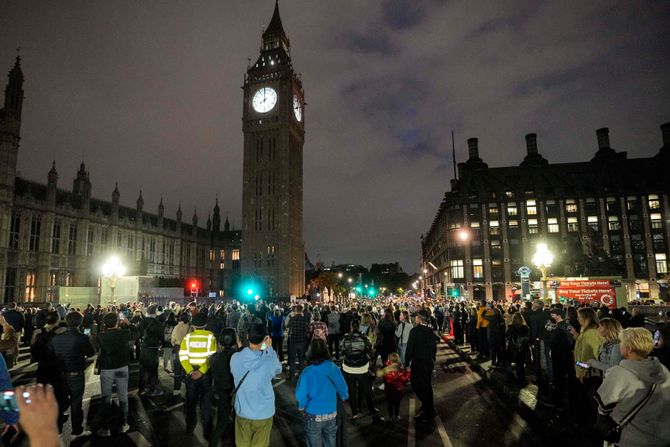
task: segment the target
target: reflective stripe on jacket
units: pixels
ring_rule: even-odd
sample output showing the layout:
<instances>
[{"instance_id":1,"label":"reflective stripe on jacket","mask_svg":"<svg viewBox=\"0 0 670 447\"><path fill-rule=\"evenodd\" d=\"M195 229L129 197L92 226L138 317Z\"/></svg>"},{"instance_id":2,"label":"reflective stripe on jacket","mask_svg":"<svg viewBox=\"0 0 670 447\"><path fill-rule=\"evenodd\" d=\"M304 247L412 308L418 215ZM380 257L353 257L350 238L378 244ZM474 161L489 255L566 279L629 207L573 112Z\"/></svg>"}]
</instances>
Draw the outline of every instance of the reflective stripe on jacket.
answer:
<instances>
[{"instance_id":1,"label":"reflective stripe on jacket","mask_svg":"<svg viewBox=\"0 0 670 447\"><path fill-rule=\"evenodd\" d=\"M214 335L209 331L199 329L186 335L182 341L179 352L179 360L187 375L196 369L205 374L208 369L207 359L218 350Z\"/></svg>"}]
</instances>

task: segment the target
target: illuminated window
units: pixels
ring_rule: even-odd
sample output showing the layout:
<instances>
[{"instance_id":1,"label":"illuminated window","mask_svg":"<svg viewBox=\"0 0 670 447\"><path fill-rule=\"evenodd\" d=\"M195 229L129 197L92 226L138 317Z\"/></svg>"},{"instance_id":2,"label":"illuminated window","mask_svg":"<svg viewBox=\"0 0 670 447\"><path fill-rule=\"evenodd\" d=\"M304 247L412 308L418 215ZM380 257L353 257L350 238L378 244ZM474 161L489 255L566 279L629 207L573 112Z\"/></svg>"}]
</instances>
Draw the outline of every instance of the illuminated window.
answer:
<instances>
[{"instance_id":1,"label":"illuminated window","mask_svg":"<svg viewBox=\"0 0 670 447\"><path fill-rule=\"evenodd\" d=\"M464 265L463 260L450 260L451 277L454 279L459 279L464 278Z\"/></svg>"},{"instance_id":2,"label":"illuminated window","mask_svg":"<svg viewBox=\"0 0 670 447\"><path fill-rule=\"evenodd\" d=\"M518 214L518 210L516 204L508 204L507 207L507 212L508 216L517 216Z\"/></svg>"},{"instance_id":3,"label":"illuminated window","mask_svg":"<svg viewBox=\"0 0 670 447\"><path fill-rule=\"evenodd\" d=\"M499 233L499 221L490 221L489 224L489 233L492 235L498 235Z\"/></svg>"},{"instance_id":4,"label":"illuminated window","mask_svg":"<svg viewBox=\"0 0 670 447\"><path fill-rule=\"evenodd\" d=\"M651 224L651 228L654 229L662 229L663 227L662 222L662 218L660 213L652 213L650 216Z\"/></svg>"},{"instance_id":5,"label":"illuminated window","mask_svg":"<svg viewBox=\"0 0 670 447\"><path fill-rule=\"evenodd\" d=\"M621 227L618 216L608 216L608 227L610 231L617 231L621 229Z\"/></svg>"},{"instance_id":6,"label":"illuminated window","mask_svg":"<svg viewBox=\"0 0 670 447\"><path fill-rule=\"evenodd\" d=\"M210 261L214 261L215 259L215 250L211 249L209 251L209 259Z\"/></svg>"},{"instance_id":7,"label":"illuminated window","mask_svg":"<svg viewBox=\"0 0 670 447\"><path fill-rule=\"evenodd\" d=\"M475 279L479 279L483 278L483 263L482 259L473 259L473 276Z\"/></svg>"},{"instance_id":8,"label":"illuminated window","mask_svg":"<svg viewBox=\"0 0 670 447\"><path fill-rule=\"evenodd\" d=\"M526 203L526 210L528 215L536 215L537 213L536 201L534 200L527 200Z\"/></svg>"},{"instance_id":9,"label":"illuminated window","mask_svg":"<svg viewBox=\"0 0 670 447\"><path fill-rule=\"evenodd\" d=\"M232 252L232 260L234 261L238 261L240 258L240 250L238 249L233 249Z\"/></svg>"},{"instance_id":10,"label":"illuminated window","mask_svg":"<svg viewBox=\"0 0 670 447\"><path fill-rule=\"evenodd\" d=\"M509 228L518 228L519 226L519 221L517 220L509 220L508 222Z\"/></svg>"},{"instance_id":11,"label":"illuminated window","mask_svg":"<svg viewBox=\"0 0 670 447\"><path fill-rule=\"evenodd\" d=\"M471 222L470 225L471 228L476 229L480 228L480 223L475 221L476 222Z\"/></svg>"},{"instance_id":12,"label":"illuminated window","mask_svg":"<svg viewBox=\"0 0 670 447\"><path fill-rule=\"evenodd\" d=\"M222 260L222 262L225 258L225 250L221 249L219 253L220 255L220 260Z\"/></svg>"},{"instance_id":13,"label":"illuminated window","mask_svg":"<svg viewBox=\"0 0 670 447\"><path fill-rule=\"evenodd\" d=\"M662 274L668 273L667 258L667 257L665 253L656 253L655 256L656 267L657 273Z\"/></svg>"},{"instance_id":14,"label":"illuminated window","mask_svg":"<svg viewBox=\"0 0 670 447\"><path fill-rule=\"evenodd\" d=\"M559 227L557 218L549 218L548 221L548 232L551 233L558 233L559 231Z\"/></svg>"},{"instance_id":15,"label":"illuminated window","mask_svg":"<svg viewBox=\"0 0 670 447\"><path fill-rule=\"evenodd\" d=\"M598 232L600 230L597 216L588 216L587 219L588 226L594 231Z\"/></svg>"},{"instance_id":16,"label":"illuminated window","mask_svg":"<svg viewBox=\"0 0 670 447\"><path fill-rule=\"evenodd\" d=\"M31 302L35 300L36 292L36 274L34 270L28 270L26 273L26 287L25 289L24 300Z\"/></svg>"},{"instance_id":17,"label":"illuminated window","mask_svg":"<svg viewBox=\"0 0 670 447\"><path fill-rule=\"evenodd\" d=\"M569 213L577 213L578 210L576 201L573 199L567 199L566 202L566 212Z\"/></svg>"},{"instance_id":18,"label":"illuminated window","mask_svg":"<svg viewBox=\"0 0 670 447\"><path fill-rule=\"evenodd\" d=\"M568 232L576 232L579 230L577 217L568 217L567 220L567 228Z\"/></svg>"},{"instance_id":19,"label":"illuminated window","mask_svg":"<svg viewBox=\"0 0 670 447\"><path fill-rule=\"evenodd\" d=\"M528 219L528 232L531 234L537 234L539 230L538 225L538 220L536 219Z\"/></svg>"},{"instance_id":20,"label":"illuminated window","mask_svg":"<svg viewBox=\"0 0 670 447\"><path fill-rule=\"evenodd\" d=\"M656 210L660 209L660 205L659 196L655 194L650 194L648 197L648 205L650 210Z\"/></svg>"},{"instance_id":21,"label":"illuminated window","mask_svg":"<svg viewBox=\"0 0 670 447\"><path fill-rule=\"evenodd\" d=\"M221 260L223 261L220 261L220 270L224 270L225 268L225 261Z\"/></svg>"}]
</instances>

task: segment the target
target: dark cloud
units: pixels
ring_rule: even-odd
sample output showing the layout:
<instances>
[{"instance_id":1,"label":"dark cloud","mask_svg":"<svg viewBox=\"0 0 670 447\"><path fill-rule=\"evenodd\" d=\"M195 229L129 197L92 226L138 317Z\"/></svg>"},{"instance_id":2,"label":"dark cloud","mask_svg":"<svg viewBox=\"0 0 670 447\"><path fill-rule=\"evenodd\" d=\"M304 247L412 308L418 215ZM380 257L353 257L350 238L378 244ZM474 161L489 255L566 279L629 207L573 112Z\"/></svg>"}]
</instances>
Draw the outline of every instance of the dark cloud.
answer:
<instances>
[{"instance_id":1,"label":"dark cloud","mask_svg":"<svg viewBox=\"0 0 670 447\"><path fill-rule=\"evenodd\" d=\"M595 128L610 126L613 146L633 157L653 155L661 145L658 125L670 120L670 40L667 29L670 7L668 2L567 1L453 2L426 0L316 2L312 0L281 0L282 21L291 39L294 68L302 73L306 93L305 196L305 240L310 257L324 261L369 263L399 260L407 270L414 271L419 259L419 235L427 230L451 177L451 131L455 131L458 160L465 160L467 137L479 137L481 157L491 166L518 164L525 154L524 134L537 131L540 152L552 162L590 159L596 149ZM10 70L16 45L22 45L26 95L19 167L23 176L44 181L52 158L57 162L61 186L69 187L82 158L91 172L94 197L109 198L118 179L122 203L133 205L141 186L147 209L155 209L162 193L168 214L174 214L179 200L187 216L196 208L203 222L218 193L223 213L240 226L242 145L240 88L248 59L257 58L261 33L272 15L272 0L143 2L124 0L112 2L75 0L58 3L45 1L5 2L0 17L0 72Z\"/></svg>"}]
</instances>

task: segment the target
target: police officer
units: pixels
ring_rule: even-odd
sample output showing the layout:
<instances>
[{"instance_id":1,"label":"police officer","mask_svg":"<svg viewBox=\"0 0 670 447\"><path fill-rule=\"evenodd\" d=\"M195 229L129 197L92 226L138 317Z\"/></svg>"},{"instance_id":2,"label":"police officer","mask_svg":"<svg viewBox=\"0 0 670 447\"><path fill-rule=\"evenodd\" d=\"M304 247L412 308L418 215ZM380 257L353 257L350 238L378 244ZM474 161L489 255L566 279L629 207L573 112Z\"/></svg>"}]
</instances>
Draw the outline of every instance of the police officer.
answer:
<instances>
[{"instance_id":1,"label":"police officer","mask_svg":"<svg viewBox=\"0 0 670 447\"><path fill-rule=\"evenodd\" d=\"M181 343L179 354L180 362L186 374L186 433L193 433L197 422L196 409L199 400L200 404L204 438L209 438L212 427L212 417L211 384L208 369L208 358L217 351L216 339L212 332L203 330L207 323L207 312L200 312L192 318L192 326L196 329L185 336Z\"/></svg>"}]
</instances>

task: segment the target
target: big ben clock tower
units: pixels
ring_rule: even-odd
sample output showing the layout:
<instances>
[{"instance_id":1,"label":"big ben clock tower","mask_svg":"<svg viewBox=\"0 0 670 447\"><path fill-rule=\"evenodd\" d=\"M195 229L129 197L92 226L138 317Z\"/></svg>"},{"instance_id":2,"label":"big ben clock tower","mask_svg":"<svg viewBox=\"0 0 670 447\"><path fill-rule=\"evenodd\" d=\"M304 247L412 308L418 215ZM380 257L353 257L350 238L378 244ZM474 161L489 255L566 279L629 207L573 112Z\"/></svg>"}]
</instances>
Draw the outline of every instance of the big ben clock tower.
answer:
<instances>
[{"instance_id":1,"label":"big ben clock tower","mask_svg":"<svg viewBox=\"0 0 670 447\"><path fill-rule=\"evenodd\" d=\"M284 31L276 2L273 16L262 36L261 52L256 62L247 69L243 90L243 123L244 143L243 166L243 222L241 263L243 283L242 295L257 295L272 298L300 297L304 291L303 194L303 152L305 115L302 82L293 70L290 55L290 43Z\"/></svg>"}]
</instances>

